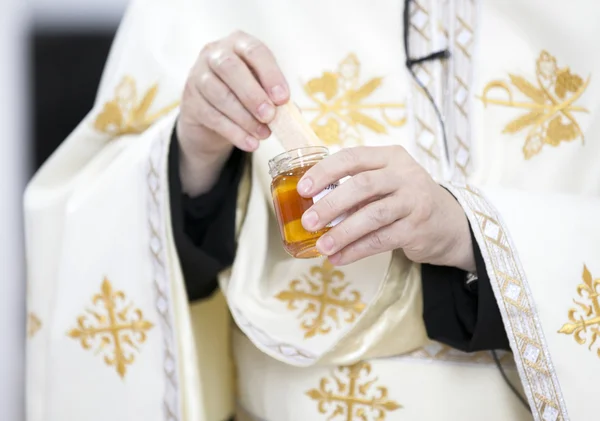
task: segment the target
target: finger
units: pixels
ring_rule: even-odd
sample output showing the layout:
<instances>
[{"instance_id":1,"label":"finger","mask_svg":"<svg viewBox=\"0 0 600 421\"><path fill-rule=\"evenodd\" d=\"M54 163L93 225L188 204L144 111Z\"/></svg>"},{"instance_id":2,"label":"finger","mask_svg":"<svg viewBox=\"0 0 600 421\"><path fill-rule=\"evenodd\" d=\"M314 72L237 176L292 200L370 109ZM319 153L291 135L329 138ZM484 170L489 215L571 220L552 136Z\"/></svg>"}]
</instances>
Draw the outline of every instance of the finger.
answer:
<instances>
[{"instance_id":1,"label":"finger","mask_svg":"<svg viewBox=\"0 0 600 421\"><path fill-rule=\"evenodd\" d=\"M393 196L387 197L370 203L349 216L339 224L331 229L319 239L316 245L320 253L327 256L333 255L361 239L409 215L410 210L406 201L402 201Z\"/></svg>"},{"instance_id":2,"label":"finger","mask_svg":"<svg viewBox=\"0 0 600 421\"><path fill-rule=\"evenodd\" d=\"M394 190L393 182L390 178L386 176L385 170L377 170L363 172L358 174L339 186L317 202L308 210L304 214L302 218L302 223L305 229L311 232L318 231L337 218L360 204L365 202L369 199L376 198L389 194Z\"/></svg>"},{"instance_id":3,"label":"finger","mask_svg":"<svg viewBox=\"0 0 600 421\"><path fill-rule=\"evenodd\" d=\"M404 218L365 236L352 243L328 258L332 264L340 266L349 264L373 255L401 248L407 241L410 225L405 218Z\"/></svg>"},{"instance_id":4,"label":"finger","mask_svg":"<svg viewBox=\"0 0 600 421\"><path fill-rule=\"evenodd\" d=\"M352 176L362 172L379 169L385 166L388 161L387 154L388 148L382 147L356 147L344 149L326 158L309 169L302 178L298 184L298 193L304 197L312 197L320 192L328 185L334 183L347 176Z\"/></svg>"},{"instance_id":5,"label":"finger","mask_svg":"<svg viewBox=\"0 0 600 421\"><path fill-rule=\"evenodd\" d=\"M198 84L198 89L208 102L214 107L247 132L253 135L259 139L265 139L270 135L270 131L267 126L263 124L250 114L237 97L219 78L210 71L207 71L199 77Z\"/></svg>"},{"instance_id":6,"label":"finger","mask_svg":"<svg viewBox=\"0 0 600 421\"><path fill-rule=\"evenodd\" d=\"M193 106L198 109L202 119L203 125L227 139L233 144L240 149L249 152L254 152L258 147L259 141L233 122L226 116L214 107L202 96L198 95L194 100L198 102Z\"/></svg>"},{"instance_id":7,"label":"finger","mask_svg":"<svg viewBox=\"0 0 600 421\"><path fill-rule=\"evenodd\" d=\"M264 123L269 123L275 115L275 108L272 102L264 90L251 72L246 63L231 50L220 47L213 50L208 53L208 60L209 66L216 75L229 87L244 106L256 119Z\"/></svg>"},{"instance_id":8,"label":"finger","mask_svg":"<svg viewBox=\"0 0 600 421\"><path fill-rule=\"evenodd\" d=\"M273 54L267 46L255 38L244 33L238 33L234 42L234 50L251 68L257 76L261 84L273 102L278 105L286 103L289 99L289 88L282 72L279 67Z\"/></svg>"}]
</instances>

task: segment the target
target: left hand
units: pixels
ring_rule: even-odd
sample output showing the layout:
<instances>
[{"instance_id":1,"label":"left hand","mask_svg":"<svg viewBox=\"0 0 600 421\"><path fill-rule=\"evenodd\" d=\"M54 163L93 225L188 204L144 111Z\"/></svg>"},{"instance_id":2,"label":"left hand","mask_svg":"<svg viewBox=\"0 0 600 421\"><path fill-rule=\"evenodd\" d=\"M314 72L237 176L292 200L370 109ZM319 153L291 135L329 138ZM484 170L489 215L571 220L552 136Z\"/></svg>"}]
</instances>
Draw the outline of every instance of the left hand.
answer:
<instances>
[{"instance_id":1,"label":"left hand","mask_svg":"<svg viewBox=\"0 0 600 421\"><path fill-rule=\"evenodd\" d=\"M318 231L337 217L347 212L349 216L322 236L317 243L317 249L335 265L344 265L372 255L401 248L410 261L455 267L471 272L476 271L468 222L463 210L454 197L445 189L436 183L422 167L400 146L386 147L358 147L345 149L324 159L308 170L298 185L298 193L304 197L313 197L327 186L347 176L353 176L312 206L302 217L302 225L309 231Z\"/></svg>"}]
</instances>

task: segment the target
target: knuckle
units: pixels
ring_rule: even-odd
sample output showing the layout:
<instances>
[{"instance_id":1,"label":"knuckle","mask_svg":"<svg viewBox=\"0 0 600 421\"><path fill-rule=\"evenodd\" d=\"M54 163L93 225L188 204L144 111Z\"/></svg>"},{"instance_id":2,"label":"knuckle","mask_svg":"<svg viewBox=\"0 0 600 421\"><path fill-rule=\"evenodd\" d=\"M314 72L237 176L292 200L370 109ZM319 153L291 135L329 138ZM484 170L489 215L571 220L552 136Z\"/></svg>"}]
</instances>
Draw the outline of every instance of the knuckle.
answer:
<instances>
[{"instance_id":1,"label":"knuckle","mask_svg":"<svg viewBox=\"0 0 600 421\"><path fill-rule=\"evenodd\" d=\"M340 227L343 234L343 238L345 238L346 239L351 237L352 233L349 224L341 224Z\"/></svg>"},{"instance_id":2,"label":"knuckle","mask_svg":"<svg viewBox=\"0 0 600 421\"><path fill-rule=\"evenodd\" d=\"M246 57L253 57L259 55L263 55L269 51L265 44L255 39L251 38L244 41L240 47L241 50Z\"/></svg>"},{"instance_id":3,"label":"knuckle","mask_svg":"<svg viewBox=\"0 0 600 421\"><path fill-rule=\"evenodd\" d=\"M391 212L387 206L379 205L375 205L370 207L368 214L369 218L376 224L380 226L389 224Z\"/></svg>"},{"instance_id":4,"label":"knuckle","mask_svg":"<svg viewBox=\"0 0 600 421\"><path fill-rule=\"evenodd\" d=\"M352 177L353 182L357 190L358 190L362 191L371 189L373 186L373 175L367 172L362 172L364 173L357 174L356 176Z\"/></svg>"},{"instance_id":5,"label":"knuckle","mask_svg":"<svg viewBox=\"0 0 600 421\"><path fill-rule=\"evenodd\" d=\"M247 93L243 97L245 103L253 110L257 110L262 103L267 102L267 98L263 91L259 89L252 89L252 91Z\"/></svg>"},{"instance_id":6,"label":"knuckle","mask_svg":"<svg viewBox=\"0 0 600 421\"><path fill-rule=\"evenodd\" d=\"M198 86L199 86L201 90L210 90L215 81L213 75L209 72L208 71L201 73L198 77Z\"/></svg>"},{"instance_id":7,"label":"knuckle","mask_svg":"<svg viewBox=\"0 0 600 421\"><path fill-rule=\"evenodd\" d=\"M223 94L219 100L223 103L225 107L232 108L238 101L237 97L231 90L227 89Z\"/></svg>"},{"instance_id":8,"label":"knuckle","mask_svg":"<svg viewBox=\"0 0 600 421\"><path fill-rule=\"evenodd\" d=\"M345 164L352 165L356 164L359 160L359 154L357 150L359 148L348 148L338 152L340 153L340 157L341 159Z\"/></svg>"},{"instance_id":9,"label":"knuckle","mask_svg":"<svg viewBox=\"0 0 600 421\"><path fill-rule=\"evenodd\" d=\"M335 200L333 198L329 197L332 194L329 194L322 199L321 200L324 204L326 207L328 211L333 212L336 210L337 204Z\"/></svg>"},{"instance_id":10,"label":"knuckle","mask_svg":"<svg viewBox=\"0 0 600 421\"><path fill-rule=\"evenodd\" d=\"M378 234L374 234L369 237L368 246L370 249L377 250L381 250L384 246L384 241L385 241L381 234L377 233Z\"/></svg>"},{"instance_id":11,"label":"knuckle","mask_svg":"<svg viewBox=\"0 0 600 421\"><path fill-rule=\"evenodd\" d=\"M207 55L215 49L219 44L219 42L217 41L212 41L214 42L210 42L204 45L200 52L200 55Z\"/></svg>"},{"instance_id":12,"label":"knuckle","mask_svg":"<svg viewBox=\"0 0 600 421\"><path fill-rule=\"evenodd\" d=\"M223 49L216 49L210 53L209 57L210 63L213 68L221 70L225 70L233 68L236 66L236 61L234 55L228 52Z\"/></svg>"}]
</instances>

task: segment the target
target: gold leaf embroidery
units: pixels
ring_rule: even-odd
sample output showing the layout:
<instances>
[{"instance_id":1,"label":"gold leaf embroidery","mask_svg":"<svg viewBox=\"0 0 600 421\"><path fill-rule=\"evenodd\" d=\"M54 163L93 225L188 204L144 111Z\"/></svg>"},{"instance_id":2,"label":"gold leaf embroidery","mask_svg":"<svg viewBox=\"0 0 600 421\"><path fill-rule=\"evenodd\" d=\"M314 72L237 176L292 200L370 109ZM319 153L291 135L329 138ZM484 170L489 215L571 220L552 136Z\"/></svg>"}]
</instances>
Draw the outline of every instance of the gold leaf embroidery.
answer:
<instances>
[{"instance_id":1,"label":"gold leaf embroidery","mask_svg":"<svg viewBox=\"0 0 600 421\"><path fill-rule=\"evenodd\" d=\"M586 302L581 302L574 300L576 307L570 309L568 313L569 322L565 323L558 332L567 335L573 335L575 341L581 345L586 344L589 340L589 351L594 346L600 334L600 304L599 300L600 290L600 278L594 280L588 268L584 265L582 277L584 283L577 285L577 294ZM597 347L596 353L600 358L600 347Z\"/></svg>"},{"instance_id":2,"label":"gold leaf embroidery","mask_svg":"<svg viewBox=\"0 0 600 421\"><path fill-rule=\"evenodd\" d=\"M406 122L406 116L395 119L389 117L388 112L395 110L404 110L405 103L365 103L364 101L376 92L382 84L383 78L375 77L360 85L359 81L361 64L355 54L350 54L340 63L336 72L324 71L321 76L309 80L304 86L304 90L316 107L302 107L303 112L317 113L310 123L318 137L327 145L341 145L346 144L353 140L359 144L363 144L363 136L360 129L362 127L379 134L387 134L387 127L402 127Z\"/></svg>"},{"instance_id":3,"label":"gold leaf embroidery","mask_svg":"<svg viewBox=\"0 0 600 421\"><path fill-rule=\"evenodd\" d=\"M320 380L319 388L307 391L306 395L313 400L318 402L318 409L321 414L328 415L327 421L337 421L369 420L384 421L388 412L399 410L402 406L389 398L388 388L381 386L374 387L378 381L377 377L371 376L372 368L370 364L365 362L360 362L353 365L338 367L332 374L330 378L325 377Z\"/></svg>"},{"instance_id":4,"label":"gold leaf embroidery","mask_svg":"<svg viewBox=\"0 0 600 421\"><path fill-rule=\"evenodd\" d=\"M147 333L154 325L145 319L141 310L133 307L132 303L126 304L126 295L121 291L115 291L108 279L104 279L101 288L101 293L97 294L92 297L93 308L84 310L86 314L77 317L77 327L67 332L68 336L79 341L84 349L88 350L95 349L95 354L104 354L104 362L109 366L114 366L120 377L124 378L126 373L127 365L131 365L135 360L135 352L139 352L139 346L146 341Z\"/></svg>"},{"instance_id":5,"label":"gold leaf embroidery","mask_svg":"<svg viewBox=\"0 0 600 421\"><path fill-rule=\"evenodd\" d=\"M29 338L31 338L35 336L35 334L40 331L42 327L42 323L41 321L37 315L33 313L29 313L27 319L27 334Z\"/></svg>"},{"instance_id":6,"label":"gold leaf embroidery","mask_svg":"<svg viewBox=\"0 0 600 421\"><path fill-rule=\"evenodd\" d=\"M525 158L529 159L540 153L544 145L557 146L562 142L569 142L579 138L584 142L584 135L574 116L577 112L589 112L586 108L573 105L587 89L590 78L585 81L578 75L572 73L568 67L559 68L555 58L546 51L542 51L536 63L536 85L517 75L509 74L510 84L504 81L498 80L490 82L486 85L480 98L485 106L489 104L497 105L528 110L525 114L519 116L507 124L503 130L503 134L515 134L527 128L528 131L523 149ZM494 90L501 90L507 94L508 100L496 98L491 98L487 95ZM529 101L521 102L513 100L513 91L511 84L518 92L527 97Z\"/></svg>"},{"instance_id":7,"label":"gold leaf embroidery","mask_svg":"<svg viewBox=\"0 0 600 421\"><path fill-rule=\"evenodd\" d=\"M158 85L156 84L150 87L138 103L138 97L136 83L133 78L126 76L116 88L114 98L105 104L103 110L97 117L94 124L95 129L99 131L110 135L114 137L122 135L142 133L157 120L165 115L178 106L178 101L161 109L153 114L149 114L150 109L156 97L158 90Z\"/></svg>"},{"instance_id":8,"label":"gold leaf embroidery","mask_svg":"<svg viewBox=\"0 0 600 421\"><path fill-rule=\"evenodd\" d=\"M326 259L322 265L310 267L310 276L304 276L304 282L298 279L292 280L289 285L289 289L281 292L274 297L281 301L287 302L287 309L296 311L300 308L296 305L300 302L307 302L298 316L302 321L301 326L305 333L305 338L310 338L320 334L328 334L332 329L332 325L339 328L341 324L340 315L345 316L343 321L351 324L364 309L365 305L361 300L361 294L357 291L345 292L351 282L343 282L345 277L344 273L337 269Z\"/></svg>"}]
</instances>

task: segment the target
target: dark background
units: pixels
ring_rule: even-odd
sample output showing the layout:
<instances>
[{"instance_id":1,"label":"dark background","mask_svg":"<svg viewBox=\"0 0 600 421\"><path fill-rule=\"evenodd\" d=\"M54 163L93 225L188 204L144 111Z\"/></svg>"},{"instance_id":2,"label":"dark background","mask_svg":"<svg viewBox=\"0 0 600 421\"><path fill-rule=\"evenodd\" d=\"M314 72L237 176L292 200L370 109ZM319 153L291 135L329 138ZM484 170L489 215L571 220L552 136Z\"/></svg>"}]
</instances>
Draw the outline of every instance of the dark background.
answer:
<instances>
[{"instance_id":1,"label":"dark background","mask_svg":"<svg viewBox=\"0 0 600 421\"><path fill-rule=\"evenodd\" d=\"M33 30L29 39L32 110L32 136L33 142L32 155L33 171L37 170L41 165L87 114L93 106L96 92L115 32L117 28L109 28L102 30L95 29L89 32L82 30L61 32L56 30Z\"/></svg>"}]
</instances>

